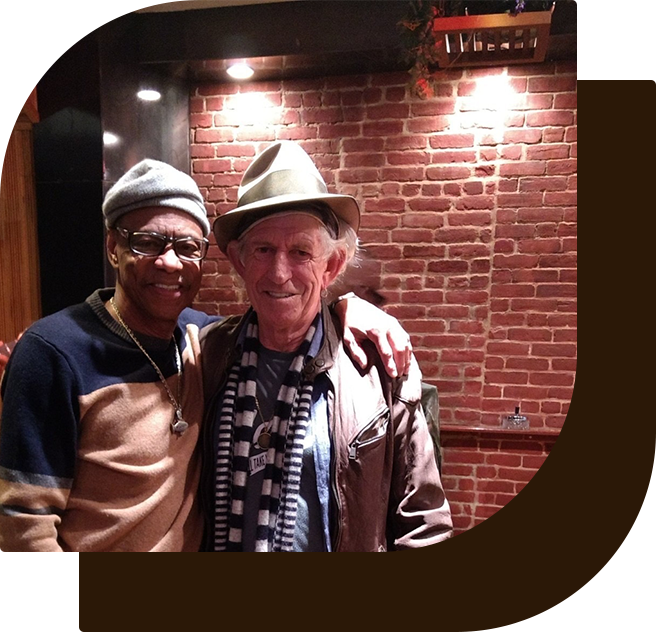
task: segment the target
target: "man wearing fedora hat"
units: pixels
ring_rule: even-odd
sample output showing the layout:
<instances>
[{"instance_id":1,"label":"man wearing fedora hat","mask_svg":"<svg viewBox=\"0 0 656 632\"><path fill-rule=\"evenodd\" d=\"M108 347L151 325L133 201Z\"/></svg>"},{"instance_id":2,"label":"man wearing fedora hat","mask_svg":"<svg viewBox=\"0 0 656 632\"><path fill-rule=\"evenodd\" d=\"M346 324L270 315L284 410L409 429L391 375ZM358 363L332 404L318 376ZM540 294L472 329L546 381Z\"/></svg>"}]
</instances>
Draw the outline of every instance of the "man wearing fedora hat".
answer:
<instances>
[{"instance_id":1,"label":"man wearing fedora hat","mask_svg":"<svg viewBox=\"0 0 656 632\"><path fill-rule=\"evenodd\" d=\"M421 406L421 374L413 356L407 376L389 376L375 349L366 345L367 367L359 367L344 349L340 324L323 295L356 253L360 215L357 201L351 196L330 193L311 159L299 145L283 140L266 148L245 171L239 191L237 208L216 219L213 231L219 246L244 281L251 307L243 317L232 317L202 329L201 335L206 416L201 441L203 459L200 496L206 523L203 551L382 551L415 548L441 542L453 533L450 510L442 487L429 431Z\"/></svg>"},{"instance_id":2,"label":"man wearing fedora hat","mask_svg":"<svg viewBox=\"0 0 656 632\"><path fill-rule=\"evenodd\" d=\"M189 308L200 286L202 261L206 254L210 229L202 195L191 177L164 163L146 159L127 171L107 193L102 207L107 230L106 255L116 274L116 287L97 290L85 302L40 319L24 332L11 354L2 381L3 408L0 429L0 549L7 551L199 551L203 523L196 500L200 470L197 446L203 412L198 336L200 328L215 319ZM403 353L396 358L403 364Z\"/></svg>"}]
</instances>

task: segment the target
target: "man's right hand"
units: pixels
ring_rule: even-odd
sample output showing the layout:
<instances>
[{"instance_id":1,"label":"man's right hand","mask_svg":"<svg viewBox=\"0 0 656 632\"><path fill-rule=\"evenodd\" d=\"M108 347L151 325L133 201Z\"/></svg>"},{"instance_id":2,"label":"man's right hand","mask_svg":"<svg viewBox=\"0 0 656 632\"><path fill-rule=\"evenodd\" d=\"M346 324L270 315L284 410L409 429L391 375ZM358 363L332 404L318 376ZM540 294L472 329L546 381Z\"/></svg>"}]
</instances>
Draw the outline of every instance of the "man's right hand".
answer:
<instances>
[{"instance_id":1,"label":"man's right hand","mask_svg":"<svg viewBox=\"0 0 656 632\"><path fill-rule=\"evenodd\" d=\"M5 343L0 339L0 374L1 376L7 363L12 350L15 345L16 341Z\"/></svg>"}]
</instances>

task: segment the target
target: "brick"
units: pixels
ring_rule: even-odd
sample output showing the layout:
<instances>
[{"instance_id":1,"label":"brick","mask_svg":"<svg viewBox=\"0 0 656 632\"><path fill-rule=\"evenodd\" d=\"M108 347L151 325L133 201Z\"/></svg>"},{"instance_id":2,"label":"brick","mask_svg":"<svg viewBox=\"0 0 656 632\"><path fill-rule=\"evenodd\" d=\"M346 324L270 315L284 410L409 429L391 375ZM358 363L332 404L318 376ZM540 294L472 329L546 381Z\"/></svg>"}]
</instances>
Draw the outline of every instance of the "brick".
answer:
<instances>
[{"instance_id":1,"label":"brick","mask_svg":"<svg viewBox=\"0 0 656 632\"><path fill-rule=\"evenodd\" d=\"M457 167L426 167L426 177L430 180L449 180L466 179L470 177L471 171L469 167Z\"/></svg>"},{"instance_id":2,"label":"brick","mask_svg":"<svg viewBox=\"0 0 656 632\"><path fill-rule=\"evenodd\" d=\"M517 255L497 255L494 257L493 264L495 268L505 268L509 269L518 268L532 268L536 266L540 260L539 255L533 255L519 254Z\"/></svg>"},{"instance_id":3,"label":"brick","mask_svg":"<svg viewBox=\"0 0 656 632\"><path fill-rule=\"evenodd\" d=\"M360 142L380 142L384 148L376 151L396 151L422 149L421 150L427 149L427 141L426 136L418 134L416 135L403 135L391 138L377 139L360 139Z\"/></svg>"},{"instance_id":4,"label":"brick","mask_svg":"<svg viewBox=\"0 0 656 632\"><path fill-rule=\"evenodd\" d=\"M525 372L497 371L486 371L485 376L486 383L499 384L529 384L529 374Z\"/></svg>"},{"instance_id":5,"label":"brick","mask_svg":"<svg viewBox=\"0 0 656 632\"><path fill-rule=\"evenodd\" d=\"M344 157L344 167L348 168L369 167L382 167L385 163L385 157L380 153L369 153L350 153Z\"/></svg>"},{"instance_id":6,"label":"brick","mask_svg":"<svg viewBox=\"0 0 656 632\"><path fill-rule=\"evenodd\" d=\"M560 207L567 206L575 206L577 202L577 195L575 191L571 192L561 192L545 193L544 203L548 206L556 206Z\"/></svg>"},{"instance_id":7,"label":"brick","mask_svg":"<svg viewBox=\"0 0 656 632\"><path fill-rule=\"evenodd\" d=\"M570 374L554 372L550 372L546 373L532 373L530 377L529 383L533 385L550 386L559 386L572 387L574 384L574 375Z\"/></svg>"},{"instance_id":8,"label":"brick","mask_svg":"<svg viewBox=\"0 0 656 632\"><path fill-rule=\"evenodd\" d=\"M428 245L407 245L403 247L402 254L405 257L410 258L414 258L418 257L431 259L444 257L445 253L444 246L440 245L426 244Z\"/></svg>"},{"instance_id":9,"label":"brick","mask_svg":"<svg viewBox=\"0 0 656 632\"><path fill-rule=\"evenodd\" d=\"M529 112L526 116L526 123L528 127L542 127L551 126L560 127L572 125L574 121L574 116L571 111L563 110L547 110L545 111Z\"/></svg>"},{"instance_id":10,"label":"brick","mask_svg":"<svg viewBox=\"0 0 656 632\"><path fill-rule=\"evenodd\" d=\"M401 220L403 227L412 228L429 228L434 229L443 226L444 220L441 215L437 215L425 213L404 213ZM391 222L388 222L388 227L394 228L397 224L392 225Z\"/></svg>"},{"instance_id":11,"label":"brick","mask_svg":"<svg viewBox=\"0 0 656 632\"><path fill-rule=\"evenodd\" d=\"M434 164L461 163L465 162L468 163L474 163L477 159L476 150L441 150L432 154L430 162Z\"/></svg>"},{"instance_id":12,"label":"brick","mask_svg":"<svg viewBox=\"0 0 656 632\"><path fill-rule=\"evenodd\" d=\"M576 91L576 77L534 77L528 79L528 91L532 93L539 92L547 92L551 93L564 92L572 92Z\"/></svg>"},{"instance_id":13,"label":"brick","mask_svg":"<svg viewBox=\"0 0 656 632\"><path fill-rule=\"evenodd\" d=\"M552 333L550 329L527 328L510 328L508 331L508 340L527 341L552 342Z\"/></svg>"},{"instance_id":14,"label":"brick","mask_svg":"<svg viewBox=\"0 0 656 632\"><path fill-rule=\"evenodd\" d=\"M474 134L458 134L438 133L430 138L430 146L435 149L456 148L467 148L474 147Z\"/></svg>"},{"instance_id":15,"label":"brick","mask_svg":"<svg viewBox=\"0 0 656 632\"><path fill-rule=\"evenodd\" d=\"M371 120L394 119L404 119L408 118L410 108L407 104L401 103L387 103L375 106L371 106L366 109L366 117Z\"/></svg>"},{"instance_id":16,"label":"brick","mask_svg":"<svg viewBox=\"0 0 656 632\"><path fill-rule=\"evenodd\" d=\"M481 363L484 357L484 353L477 350L468 350L446 349L441 355L442 362L455 362L462 363L466 362L477 363Z\"/></svg>"},{"instance_id":17,"label":"brick","mask_svg":"<svg viewBox=\"0 0 656 632\"><path fill-rule=\"evenodd\" d=\"M539 191L560 191L567 190L568 186L567 178L563 177L555 177L551 174L550 177L536 178L522 178L520 182L520 192ZM549 174L549 165L547 165L547 174Z\"/></svg>"},{"instance_id":18,"label":"brick","mask_svg":"<svg viewBox=\"0 0 656 632\"><path fill-rule=\"evenodd\" d=\"M469 264L465 261L459 260L444 260L428 263L428 272L447 273L455 273L462 274L467 272L469 268Z\"/></svg>"},{"instance_id":19,"label":"brick","mask_svg":"<svg viewBox=\"0 0 656 632\"><path fill-rule=\"evenodd\" d=\"M399 152L389 151L383 156L381 153L381 163L386 158L388 165L424 165L429 163L430 158L427 152L423 151L405 151Z\"/></svg>"},{"instance_id":20,"label":"brick","mask_svg":"<svg viewBox=\"0 0 656 632\"><path fill-rule=\"evenodd\" d=\"M384 139L378 138L348 138L343 140L343 150L345 155L357 152L364 152L379 153L383 151L385 142Z\"/></svg>"},{"instance_id":21,"label":"brick","mask_svg":"<svg viewBox=\"0 0 656 632\"><path fill-rule=\"evenodd\" d=\"M532 349L532 355L539 357L562 357L567 358L576 356L576 345L563 343L559 344L544 344L536 343Z\"/></svg>"},{"instance_id":22,"label":"brick","mask_svg":"<svg viewBox=\"0 0 656 632\"><path fill-rule=\"evenodd\" d=\"M577 160L571 159L567 160L554 160L550 161L547 165L547 175L572 174L576 173L577 169Z\"/></svg>"},{"instance_id":23,"label":"brick","mask_svg":"<svg viewBox=\"0 0 656 632\"><path fill-rule=\"evenodd\" d=\"M577 330L558 330L554 332L554 337L553 342L576 342L578 338L577 337Z\"/></svg>"},{"instance_id":24,"label":"brick","mask_svg":"<svg viewBox=\"0 0 656 632\"><path fill-rule=\"evenodd\" d=\"M418 167L385 167L381 169L380 176L383 181L392 181L401 182L422 180L424 176L424 168L420 166Z\"/></svg>"},{"instance_id":25,"label":"brick","mask_svg":"<svg viewBox=\"0 0 656 632\"><path fill-rule=\"evenodd\" d=\"M346 183L356 183L376 181L378 176L378 170L374 168L360 168L358 169L350 169L340 170L339 177L340 181Z\"/></svg>"},{"instance_id":26,"label":"brick","mask_svg":"<svg viewBox=\"0 0 656 632\"><path fill-rule=\"evenodd\" d=\"M502 142L505 144L512 144L521 143L532 144L539 143L542 139L543 135L541 129L528 129L524 130L509 130L504 133Z\"/></svg>"},{"instance_id":27,"label":"brick","mask_svg":"<svg viewBox=\"0 0 656 632\"><path fill-rule=\"evenodd\" d=\"M204 160L193 160L193 169L195 173L213 173L230 171L232 167L231 161L227 159L208 159Z\"/></svg>"},{"instance_id":28,"label":"brick","mask_svg":"<svg viewBox=\"0 0 656 632\"><path fill-rule=\"evenodd\" d=\"M515 342L489 342L487 346L487 352L491 354L497 355L510 356L514 355L519 356L524 356L528 355L529 349L529 345Z\"/></svg>"},{"instance_id":29,"label":"brick","mask_svg":"<svg viewBox=\"0 0 656 632\"><path fill-rule=\"evenodd\" d=\"M507 194L501 194L497 196L497 203L500 208L527 207L543 207L543 195L540 193L521 193L513 194L509 193Z\"/></svg>"},{"instance_id":30,"label":"brick","mask_svg":"<svg viewBox=\"0 0 656 632\"><path fill-rule=\"evenodd\" d=\"M566 284L562 283L555 285L538 285L536 293L537 297L547 298L552 297L573 297L577 296L577 285L573 284Z\"/></svg>"},{"instance_id":31,"label":"brick","mask_svg":"<svg viewBox=\"0 0 656 632\"><path fill-rule=\"evenodd\" d=\"M506 367L509 369L524 369L530 371L545 371L549 369L549 362L547 359L539 358L535 358L509 357L506 362Z\"/></svg>"},{"instance_id":32,"label":"brick","mask_svg":"<svg viewBox=\"0 0 656 632\"><path fill-rule=\"evenodd\" d=\"M525 284L494 284L490 295L496 298L503 297L507 297L511 298L516 297L535 297L535 288L533 285Z\"/></svg>"},{"instance_id":33,"label":"brick","mask_svg":"<svg viewBox=\"0 0 656 632\"><path fill-rule=\"evenodd\" d=\"M454 448L449 446L448 451L449 463L468 464L482 464L485 460L484 454L481 452L473 450L467 450ZM446 444L444 449L447 449Z\"/></svg>"},{"instance_id":34,"label":"brick","mask_svg":"<svg viewBox=\"0 0 656 632\"><path fill-rule=\"evenodd\" d=\"M558 239L524 239L519 241L518 248L521 253L557 253L563 251L562 240Z\"/></svg>"},{"instance_id":35,"label":"brick","mask_svg":"<svg viewBox=\"0 0 656 632\"><path fill-rule=\"evenodd\" d=\"M414 103L411 106L410 113L411 117L420 117L442 115L455 113L455 99L438 99L440 98Z\"/></svg>"},{"instance_id":36,"label":"brick","mask_svg":"<svg viewBox=\"0 0 656 632\"><path fill-rule=\"evenodd\" d=\"M452 243L473 242L478 238L479 234L477 228L471 227L463 227L453 228L449 227L447 228L441 228L435 231L435 240L444 243Z\"/></svg>"},{"instance_id":37,"label":"brick","mask_svg":"<svg viewBox=\"0 0 656 632\"><path fill-rule=\"evenodd\" d=\"M450 125L449 117L445 116L437 116L433 117L428 117L412 118L407 121L406 126L408 132L415 134L431 134L437 131L441 131L447 129Z\"/></svg>"},{"instance_id":38,"label":"brick","mask_svg":"<svg viewBox=\"0 0 656 632\"><path fill-rule=\"evenodd\" d=\"M404 121L381 121L379 122L365 122L362 127L362 132L364 136L395 136L401 134L403 130Z\"/></svg>"}]
</instances>

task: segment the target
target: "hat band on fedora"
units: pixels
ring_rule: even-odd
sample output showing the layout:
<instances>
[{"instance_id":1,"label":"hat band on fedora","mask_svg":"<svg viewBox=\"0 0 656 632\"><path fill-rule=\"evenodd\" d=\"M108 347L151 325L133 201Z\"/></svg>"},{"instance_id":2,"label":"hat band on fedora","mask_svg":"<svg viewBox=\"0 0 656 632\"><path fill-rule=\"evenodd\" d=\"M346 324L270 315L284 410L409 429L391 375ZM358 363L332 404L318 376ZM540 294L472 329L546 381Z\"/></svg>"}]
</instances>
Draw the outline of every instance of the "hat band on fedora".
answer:
<instances>
[{"instance_id":1,"label":"hat band on fedora","mask_svg":"<svg viewBox=\"0 0 656 632\"><path fill-rule=\"evenodd\" d=\"M233 238L241 238L257 225L273 216L277 217L292 214L303 214L312 216L322 223L333 239L339 239L339 221L329 206L323 203L306 203L299 207L295 202L288 207L278 209L274 209L266 214L246 214L240 221L234 231Z\"/></svg>"},{"instance_id":2,"label":"hat band on fedora","mask_svg":"<svg viewBox=\"0 0 656 632\"><path fill-rule=\"evenodd\" d=\"M327 194L327 189L324 183L309 174L291 170L283 170L271 173L242 194L238 202L237 208L253 203L265 201L269 199L274 203L273 198L289 195L303 196L308 195L315 195L319 196Z\"/></svg>"}]
</instances>

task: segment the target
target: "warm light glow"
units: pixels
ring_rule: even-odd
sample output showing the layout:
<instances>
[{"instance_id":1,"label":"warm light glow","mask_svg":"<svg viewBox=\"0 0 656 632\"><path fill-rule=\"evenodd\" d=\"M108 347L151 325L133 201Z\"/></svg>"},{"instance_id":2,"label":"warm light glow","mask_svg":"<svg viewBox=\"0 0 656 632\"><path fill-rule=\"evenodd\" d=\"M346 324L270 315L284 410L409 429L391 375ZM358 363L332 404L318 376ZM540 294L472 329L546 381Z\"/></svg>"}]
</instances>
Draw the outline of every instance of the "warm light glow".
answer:
<instances>
[{"instance_id":1,"label":"warm light glow","mask_svg":"<svg viewBox=\"0 0 656 632\"><path fill-rule=\"evenodd\" d=\"M158 101L161 97L161 93L155 90L151 89L142 89L137 94L138 98L144 101Z\"/></svg>"},{"instance_id":2,"label":"warm light glow","mask_svg":"<svg viewBox=\"0 0 656 632\"><path fill-rule=\"evenodd\" d=\"M506 75L495 75L481 78L477 80L477 84L474 95L478 109L485 110L496 110L496 111L509 109L515 101L517 95L513 89Z\"/></svg>"},{"instance_id":3,"label":"warm light glow","mask_svg":"<svg viewBox=\"0 0 656 632\"><path fill-rule=\"evenodd\" d=\"M232 78L240 80L247 79L253 76L254 70L247 64L243 62L233 64L227 68L227 72Z\"/></svg>"},{"instance_id":4,"label":"warm light glow","mask_svg":"<svg viewBox=\"0 0 656 632\"><path fill-rule=\"evenodd\" d=\"M283 111L282 106L272 104L265 94L254 92L233 94L225 100L222 114L223 120L226 125L273 125L280 124Z\"/></svg>"},{"instance_id":5,"label":"warm light glow","mask_svg":"<svg viewBox=\"0 0 656 632\"><path fill-rule=\"evenodd\" d=\"M112 146L118 144L119 140L119 138L114 134L110 132L104 132L103 137L103 144L106 146Z\"/></svg>"}]
</instances>

